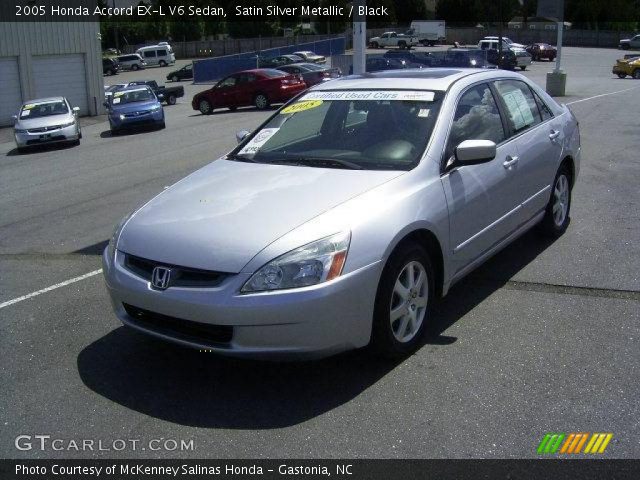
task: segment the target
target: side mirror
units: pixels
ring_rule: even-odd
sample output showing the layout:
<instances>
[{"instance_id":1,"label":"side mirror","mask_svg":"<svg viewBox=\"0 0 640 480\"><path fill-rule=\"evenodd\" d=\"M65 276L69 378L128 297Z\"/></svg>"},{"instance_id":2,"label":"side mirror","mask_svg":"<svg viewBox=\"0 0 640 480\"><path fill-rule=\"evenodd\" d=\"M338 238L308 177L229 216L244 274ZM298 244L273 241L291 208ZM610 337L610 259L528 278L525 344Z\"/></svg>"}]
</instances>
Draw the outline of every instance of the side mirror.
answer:
<instances>
[{"instance_id":1,"label":"side mirror","mask_svg":"<svg viewBox=\"0 0 640 480\"><path fill-rule=\"evenodd\" d=\"M15 122L16 121L18 120L18 116L16 115L12 115L11 119L12 118Z\"/></svg>"},{"instance_id":2,"label":"side mirror","mask_svg":"<svg viewBox=\"0 0 640 480\"><path fill-rule=\"evenodd\" d=\"M461 165L473 165L487 162L495 158L496 154L496 145L493 141L485 140L465 140L455 148L455 156L456 164Z\"/></svg>"},{"instance_id":3,"label":"side mirror","mask_svg":"<svg viewBox=\"0 0 640 480\"><path fill-rule=\"evenodd\" d=\"M236 137L237 143L241 143L250 133L249 131L245 130L241 130L237 132L236 133Z\"/></svg>"},{"instance_id":4,"label":"side mirror","mask_svg":"<svg viewBox=\"0 0 640 480\"><path fill-rule=\"evenodd\" d=\"M109 107L109 102L105 101L104 100L103 105L104 107L108 109Z\"/></svg>"},{"instance_id":5,"label":"side mirror","mask_svg":"<svg viewBox=\"0 0 640 480\"><path fill-rule=\"evenodd\" d=\"M73 107L72 110L75 116L76 115L78 114L80 110L79 107Z\"/></svg>"}]
</instances>

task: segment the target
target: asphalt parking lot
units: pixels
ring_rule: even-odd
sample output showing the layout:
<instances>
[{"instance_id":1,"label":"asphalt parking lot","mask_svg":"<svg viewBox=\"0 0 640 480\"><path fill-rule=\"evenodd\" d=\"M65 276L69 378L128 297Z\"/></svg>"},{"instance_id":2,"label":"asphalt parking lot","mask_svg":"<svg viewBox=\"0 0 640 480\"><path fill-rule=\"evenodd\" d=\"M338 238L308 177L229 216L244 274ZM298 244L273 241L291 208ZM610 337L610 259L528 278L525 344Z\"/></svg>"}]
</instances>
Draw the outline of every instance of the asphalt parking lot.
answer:
<instances>
[{"instance_id":1,"label":"asphalt parking lot","mask_svg":"<svg viewBox=\"0 0 640 480\"><path fill-rule=\"evenodd\" d=\"M44 149L19 156L9 129L0 129L0 350L4 361L0 362L0 458L86 457L303 458L502 458L535 457L537 445L546 432L613 432L606 458L640 458L640 189L638 104L640 81L613 77L610 66L623 54L616 50L565 48L562 61L568 76L567 101L580 121L583 151L582 168L573 196L571 224L565 236L551 243L530 232L455 287L439 306L426 344L409 358L396 363L372 359L366 352L353 352L317 362L276 364L226 359L157 342L122 327L112 313L99 270L100 255L119 219L162 189L218 157L234 145L236 130L256 128L270 113L250 108L204 116L190 108L191 95L208 87L182 82L187 93L175 106L165 107L167 129L111 137L105 117L83 119L83 141L78 147ZM108 445L115 439L193 439L195 450L17 451L14 438L23 434L65 439L96 439ZM171 67L105 77L105 84L145 78L163 81ZM524 74L543 85L551 64L544 62L533 64ZM5 303L52 286L60 287L10 304ZM67 285L58 284L92 272L91 276Z\"/></svg>"}]
</instances>

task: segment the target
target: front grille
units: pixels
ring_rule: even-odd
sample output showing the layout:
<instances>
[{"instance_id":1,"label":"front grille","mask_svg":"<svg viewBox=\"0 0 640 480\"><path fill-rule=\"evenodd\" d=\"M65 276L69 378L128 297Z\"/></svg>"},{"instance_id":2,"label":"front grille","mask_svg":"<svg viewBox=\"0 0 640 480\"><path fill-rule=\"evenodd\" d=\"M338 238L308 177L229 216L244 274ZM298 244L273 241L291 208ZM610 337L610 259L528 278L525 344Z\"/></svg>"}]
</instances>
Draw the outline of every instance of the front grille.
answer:
<instances>
[{"instance_id":1,"label":"front grille","mask_svg":"<svg viewBox=\"0 0 640 480\"><path fill-rule=\"evenodd\" d=\"M138 112L126 113L124 114L125 118L138 118L146 115L151 114L151 111L142 111Z\"/></svg>"},{"instance_id":2,"label":"front grille","mask_svg":"<svg viewBox=\"0 0 640 480\"><path fill-rule=\"evenodd\" d=\"M123 303L123 307L130 318L132 323L146 329L180 339L215 346L228 346L233 336L233 326L214 325L177 318L161 314Z\"/></svg>"},{"instance_id":3,"label":"front grille","mask_svg":"<svg viewBox=\"0 0 640 480\"><path fill-rule=\"evenodd\" d=\"M56 130L62 128L62 125L57 125L53 126L43 127L38 128L28 129L29 134L30 133L44 133L50 131Z\"/></svg>"},{"instance_id":4,"label":"front grille","mask_svg":"<svg viewBox=\"0 0 640 480\"><path fill-rule=\"evenodd\" d=\"M222 282L229 274L220 272L196 269L157 262L128 254L125 254L124 266L130 271L150 282L154 268L159 266L171 269L171 278L169 286L198 288L215 287L221 284Z\"/></svg>"}]
</instances>

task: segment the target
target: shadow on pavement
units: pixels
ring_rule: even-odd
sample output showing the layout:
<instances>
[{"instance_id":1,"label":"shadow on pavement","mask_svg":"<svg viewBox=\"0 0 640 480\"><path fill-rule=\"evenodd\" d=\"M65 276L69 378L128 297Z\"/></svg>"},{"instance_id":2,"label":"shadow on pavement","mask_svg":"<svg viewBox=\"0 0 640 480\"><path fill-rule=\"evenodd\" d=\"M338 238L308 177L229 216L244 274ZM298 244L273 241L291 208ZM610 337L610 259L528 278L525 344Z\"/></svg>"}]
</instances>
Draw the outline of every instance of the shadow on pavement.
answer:
<instances>
[{"instance_id":1,"label":"shadow on pavement","mask_svg":"<svg viewBox=\"0 0 640 480\"><path fill-rule=\"evenodd\" d=\"M376 383L403 360L390 361L374 358L366 349L347 353L319 361L279 363L232 359L171 345L152 339L125 327L120 327L86 347L77 358L78 371L84 384L93 391L127 408L177 424L209 428L256 429L282 428L312 419L350 401ZM550 245L549 241L541 240L536 234L527 234L455 287L434 309L433 321L423 343L448 346L458 339L440 335L500 287Z\"/></svg>"}]
</instances>

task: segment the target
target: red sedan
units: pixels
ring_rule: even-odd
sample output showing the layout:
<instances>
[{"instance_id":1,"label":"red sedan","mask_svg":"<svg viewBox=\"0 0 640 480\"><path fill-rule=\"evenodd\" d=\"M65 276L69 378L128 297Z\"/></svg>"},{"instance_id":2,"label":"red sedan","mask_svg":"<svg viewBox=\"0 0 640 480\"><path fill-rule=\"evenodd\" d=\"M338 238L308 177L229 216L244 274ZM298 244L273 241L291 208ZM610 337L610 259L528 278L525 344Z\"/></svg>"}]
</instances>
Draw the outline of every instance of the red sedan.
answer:
<instances>
[{"instance_id":1,"label":"red sedan","mask_svg":"<svg viewBox=\"0 0 640 480\"><path fill-rule=\"evenodd\" d=\"M238 72L223 79L210 89L196 94L193 98L192 103L193 110L198 110L203 114L210 114L215 108L228 108L233 111L238 107L255 105L259 109L267 109L271 104L284 103L307 88L305 83L299 75L293 75L274 69L255 69Z\"/></svg>"}]
</instances>

